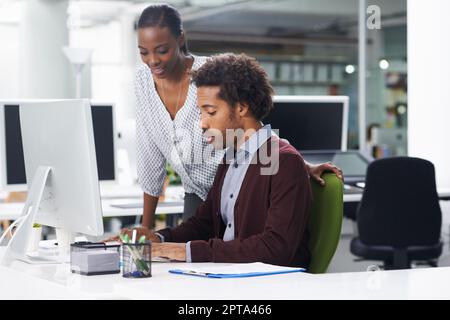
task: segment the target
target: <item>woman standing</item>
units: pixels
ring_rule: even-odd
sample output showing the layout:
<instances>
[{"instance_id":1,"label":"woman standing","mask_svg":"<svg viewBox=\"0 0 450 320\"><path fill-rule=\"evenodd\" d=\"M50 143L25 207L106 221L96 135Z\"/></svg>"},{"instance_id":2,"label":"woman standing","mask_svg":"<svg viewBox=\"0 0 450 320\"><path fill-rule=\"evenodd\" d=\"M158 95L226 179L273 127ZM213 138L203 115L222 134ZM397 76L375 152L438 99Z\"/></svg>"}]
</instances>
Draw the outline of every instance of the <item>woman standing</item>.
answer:
<instances>
[{"instance_id":1,"label":"woman standing","mask_svg":"<svg viewBox=\"0 0 450 320\"><path fill-rule=\"evenodd\" d=\"M138 180L144 192L144 201L142 225L145 229L153 227L154 214L166 175L166 161L170 164L180 177L185 191L183 220L193 215L198 207L205 198L212 184L216 171L218 162L224 155L220 153L213 154L210 161L203 161L203 153L208 144L204 141L199 124L200 114L197 106L196 87L190 83L189 71L198 69L208 58L193 55L189 52L179 13L174 7L166 4L157 4L147 7L142 13L138 22L138 46L143 64L138 70L135 83L135 92L137 99L136 124L137 140L137 162ZM310 175L321 182L321 172L330 170L341 176L341 170L330 163L316 165L307 164Z\"/></svg>"}]
</instances>

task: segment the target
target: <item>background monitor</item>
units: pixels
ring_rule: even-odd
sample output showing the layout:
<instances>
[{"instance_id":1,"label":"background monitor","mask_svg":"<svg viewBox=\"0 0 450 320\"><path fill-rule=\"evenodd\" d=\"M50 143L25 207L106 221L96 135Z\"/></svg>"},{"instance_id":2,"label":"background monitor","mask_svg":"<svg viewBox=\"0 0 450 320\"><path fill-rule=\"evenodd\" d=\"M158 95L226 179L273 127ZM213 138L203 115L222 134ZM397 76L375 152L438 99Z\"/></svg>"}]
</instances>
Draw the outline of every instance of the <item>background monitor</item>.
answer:
<instances>
[{"instance_id":1,"label":"background monitor","mask_svg":"<svg viewBox=\"0 0 450 320\"><path fill-rule=\"evenodd\" d=\"M342 170L344 177L345 182L350 183L365 181L366 172L368 166L372 160L371 158L367 157L362 154L357 150L351 150L347 151L306 151L302 152L303 158L310 163L316 164L321 163L328 162L328 161L332 162Z\"/></svg>"},{"instance_id":2,"label":"background monitor","mask_svg":"<svg viewBox=\"0 0 450 320\"><path fill-rule=\"evenodd\" d=\"M34 102L43 102L41 101L24 100L20 101L0 102L0 187L5 190L10 191L23 191L27 190L27 183L25 170L19 113L19 105L23 103ZM95 147L97 160L99 180L106 182L110 181L113 182L117 180L116 134L114 104L91 101L91 110L94 132Z\"/></svg>"},{"instance_id":3,"label":"background monitor","mask_svg":"<svg viewBox=\"0 0 450 320\"><path fill-rule=\"evenodd\" d=\"M278 129L280 137L286 139L299 151L314 150L347 150L348 109L349 99L347 96L274 96L274 108L268 116L262 121L266 124L271 124L272 129Z\"/></svg>"},{"instance_id":4,"label":"background monitor","mask_svg":"<svg viewBox=\"0 0 450 320\"><path fill-rule=\"evenodd\" d=\"M110 103L91 102L91 107L96 155L99 180L104 181L116 181L117 177L117 173L116 140L117 136L115 123L114 105Z\"/></svg>"}]
</instances>

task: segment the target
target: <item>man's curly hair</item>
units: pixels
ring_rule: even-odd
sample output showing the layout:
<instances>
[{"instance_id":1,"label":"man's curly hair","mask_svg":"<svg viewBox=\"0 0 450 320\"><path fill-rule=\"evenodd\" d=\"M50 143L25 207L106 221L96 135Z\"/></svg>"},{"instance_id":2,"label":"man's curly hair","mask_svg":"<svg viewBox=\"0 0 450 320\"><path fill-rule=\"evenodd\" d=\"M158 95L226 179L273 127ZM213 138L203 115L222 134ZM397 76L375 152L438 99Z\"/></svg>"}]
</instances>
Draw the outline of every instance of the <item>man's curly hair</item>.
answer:
<instances>
[{"instance_id":1,"label":"man's curly hair","mask_svg":"<svg viewBox=\"0 0 450 320\"><path fill-rule=\"evenodd\" d=\"M257 120L261 120L268 115L273 107L273 103L272 99L273 91L265 71L258 63L256 59L243 54L238 55L227 53L213 56L198 69L191 72L192 77L192 81L197 87L210 86L216 86L220 87L218 97L228 103L231 107L235 107L237 103L243 104L247 104L252 114Z\"/></svg>"}]
</instances>

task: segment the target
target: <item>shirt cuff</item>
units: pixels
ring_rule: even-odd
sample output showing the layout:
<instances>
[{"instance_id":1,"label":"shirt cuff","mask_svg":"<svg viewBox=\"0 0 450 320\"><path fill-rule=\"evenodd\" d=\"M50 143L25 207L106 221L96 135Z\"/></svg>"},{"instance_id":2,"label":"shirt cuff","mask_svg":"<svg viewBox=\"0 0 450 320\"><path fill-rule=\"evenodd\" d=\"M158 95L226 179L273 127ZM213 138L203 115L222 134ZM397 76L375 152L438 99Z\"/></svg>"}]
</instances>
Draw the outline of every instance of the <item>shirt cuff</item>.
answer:
<instances>
[{"instance_id":1,"label":"shirt cuff","mask_svg":"<svg viewBox=\"0 0 450 320\"><path fill-rule=\"evenodd\" d=\"M160 238L160 242L162 243L165 242L165 237L161 234L157 232L155 234Z\"/></svg>"},{"instance_id":2,"label":"shirt cuff","mask_svg":"<svg viewBox=\"0 0 450 320\"><path fill-rule=\"evenodd\" d=\"M192 262L191 251L191 241L190 241L186 243L186 262L190 263Z\"/></svg>"}]
</instances>

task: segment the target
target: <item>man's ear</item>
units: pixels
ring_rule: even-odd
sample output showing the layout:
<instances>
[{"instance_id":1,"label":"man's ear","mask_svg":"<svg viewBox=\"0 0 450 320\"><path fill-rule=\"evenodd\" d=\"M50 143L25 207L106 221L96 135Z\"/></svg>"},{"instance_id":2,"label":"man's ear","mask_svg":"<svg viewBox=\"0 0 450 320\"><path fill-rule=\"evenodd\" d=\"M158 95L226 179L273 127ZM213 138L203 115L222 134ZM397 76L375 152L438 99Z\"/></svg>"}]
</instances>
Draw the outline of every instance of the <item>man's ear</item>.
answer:
<instances>
[{"instance_id":1,"label":"man's ear","mask_svg":"<svg viewBox=\"0 0 450 320\"><path fill-rule=\"evenodd\" d=\"M250 111L249 105L246 103L238 103L237 106L238 112L241 117L244 117L250 115L251 112Z\"/></svg>"}]
</instances>

